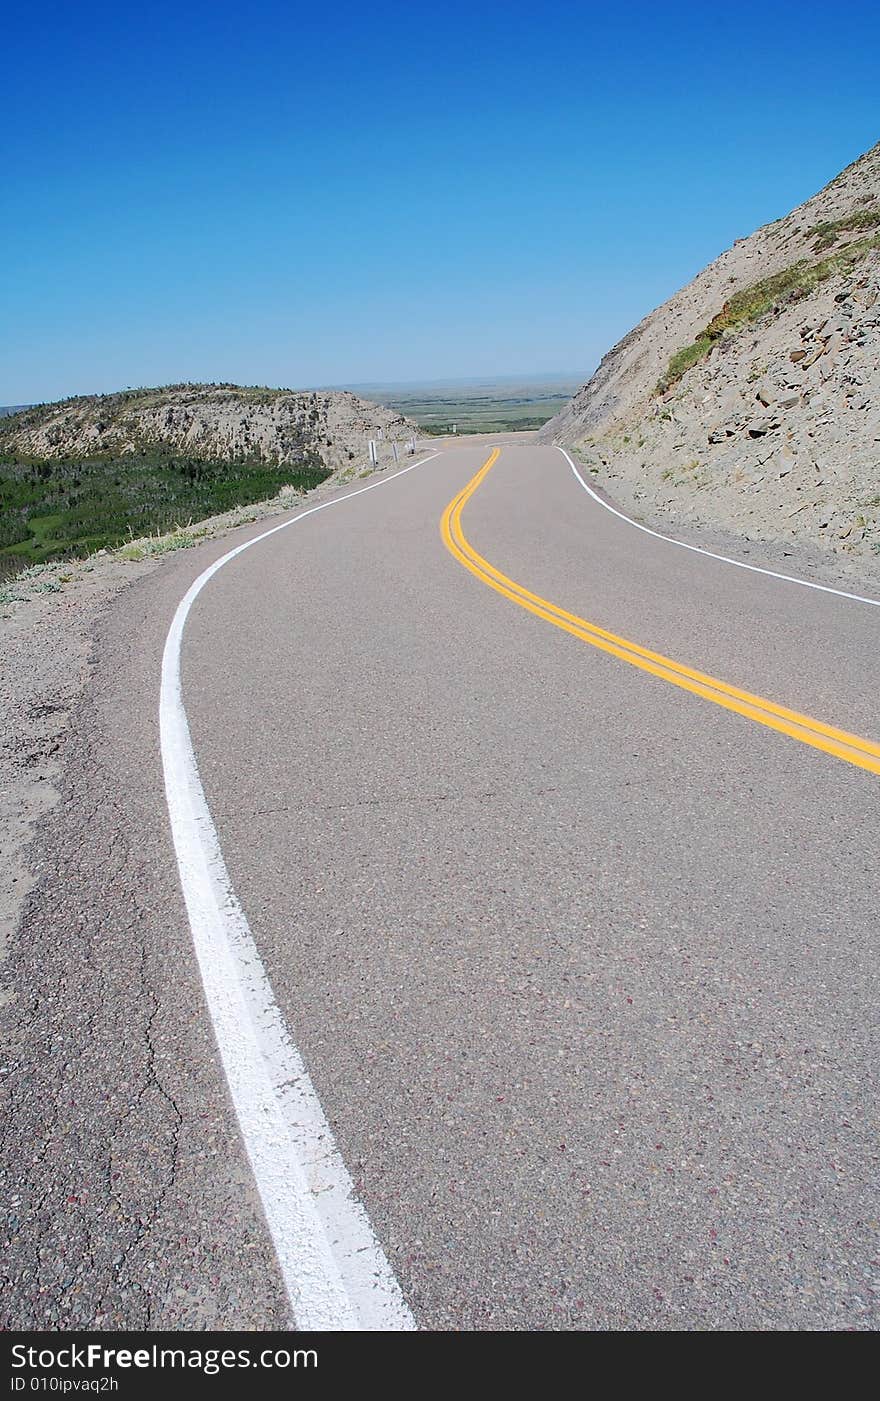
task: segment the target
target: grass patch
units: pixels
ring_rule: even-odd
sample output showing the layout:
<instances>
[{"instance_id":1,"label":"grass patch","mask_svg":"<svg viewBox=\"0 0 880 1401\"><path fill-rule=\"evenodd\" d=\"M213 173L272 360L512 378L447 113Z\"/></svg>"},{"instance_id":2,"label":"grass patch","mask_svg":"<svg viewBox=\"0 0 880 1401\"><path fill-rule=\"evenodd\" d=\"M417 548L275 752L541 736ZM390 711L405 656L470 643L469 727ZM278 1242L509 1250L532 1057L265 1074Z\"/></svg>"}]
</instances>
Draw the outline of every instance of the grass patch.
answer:
<instances>
[{"instance_id":1,"label":"grass patch","mask_svg":"<svg viewBox=\"0 0 880 1401\"><path fill-rule=\"evenodd\" d=\"M801 260L781 272L743 289L732 297L706 327L704 334L711 341L717 340L727 331L739 327L806 295L834 275L847 272L854 263L872 248L880 248L880 236L855 242L835 255L813 264Z\"/></svg>"},{"instance_id":2,"label":"grass patch","mask_svg":"<svg viewBox=\"0 0 880 1401\"><path fill-rule=\"evenodd\" d=\"M880 211L863 209L855 211L837 220L823 222L810 228L807 233L807 237L817 237L813 250L817 253L832 247L839 237L844 233L880 227Z\"/></svg>"},{"instance_id":3,"label":"grass patch","mask_svg":"<svg viewBox=\"0 0 880 1401\"><path fill-rule=\"evenodd\" d=\"M671 357L665 378L665 389L678 382L688 370L706 356L714 343L706 334L702 334L697 340L690 345L677 352Z\"/></svg>"},{"instance_id":4,"label":"grass patch","mask_svg":"<svg viewBox=\"0 0 880 1401\"><path fill-rule=\"evenodd\" d=\"M0 454L0 576L43 561L81 556L136 540L145 555L192 544L194 536L170 535L171 544L144 545L138 537L157 537L178 531L187 523L276 496L284 485L308 491L331 474L307 448L301 462L287 465L247 461L231 462L193 459L157 445L132 455L50 460Z\"/></svg>"},{"instance_id":5,"label":"grass patch","mask_svg":"<svg viewBox=\"0 0 880 1401\"><path fill-rule=\"evenodd\" d=\"M771 312L777 312L787 305L807 295L823 282L833 276L847 273L868 251L880 247L880 234L851 243L837 253L816 263L803 259L780 272L740 290L732 296L692 343L672 356L665 374L658 382L654 392L661 395L678 382L689 369L704 358L721 338Z\"/></svg>"}]
</instances>

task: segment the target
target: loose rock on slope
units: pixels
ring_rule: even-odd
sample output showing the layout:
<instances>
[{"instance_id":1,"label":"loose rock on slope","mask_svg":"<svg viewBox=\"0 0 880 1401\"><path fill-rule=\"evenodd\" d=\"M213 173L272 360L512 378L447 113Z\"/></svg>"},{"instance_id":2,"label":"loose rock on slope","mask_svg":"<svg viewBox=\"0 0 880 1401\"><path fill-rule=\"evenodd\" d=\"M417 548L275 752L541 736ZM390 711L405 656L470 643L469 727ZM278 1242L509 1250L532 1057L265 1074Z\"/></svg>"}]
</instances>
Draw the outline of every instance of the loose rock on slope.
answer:
<instances>
[{"instance_id":1,"label":"loose rock on slope","mask_svg":"<svg viewBox=\"0 0 880 1401\"><path fill-rule=\"evenodd\" d=\"M661 523L665 517L781 543L795 539L823 546L863 572L876 570L880 531L880 143L799 208L736 243L666 304L655 310L606 355L594 376L539 435L542 440L574 446L595 477L634 510Z\"/></svg>"}]
</instances>

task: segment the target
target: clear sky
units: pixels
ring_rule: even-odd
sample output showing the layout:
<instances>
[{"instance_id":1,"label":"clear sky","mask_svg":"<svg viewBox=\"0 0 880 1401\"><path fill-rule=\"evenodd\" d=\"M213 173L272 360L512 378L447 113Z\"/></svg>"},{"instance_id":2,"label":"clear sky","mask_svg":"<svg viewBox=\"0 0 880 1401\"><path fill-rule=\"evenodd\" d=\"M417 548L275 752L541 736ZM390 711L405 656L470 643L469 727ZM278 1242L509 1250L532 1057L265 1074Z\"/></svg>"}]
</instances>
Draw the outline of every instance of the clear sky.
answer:
<instances>
[{"instance_id":1,"label":"clear sky","mask_svg":"<svg viewBox=\"0 0 880 1401\"><path fill-rule=\"evenodd\" d=\"M880 5L740 0L723 3L460 3L263 3L17 3L3 18L0 262L0 404L189 379L297 386L591 369L612 342L731 242L806 198L880 137Z\"/></svg>"}]
</instances>

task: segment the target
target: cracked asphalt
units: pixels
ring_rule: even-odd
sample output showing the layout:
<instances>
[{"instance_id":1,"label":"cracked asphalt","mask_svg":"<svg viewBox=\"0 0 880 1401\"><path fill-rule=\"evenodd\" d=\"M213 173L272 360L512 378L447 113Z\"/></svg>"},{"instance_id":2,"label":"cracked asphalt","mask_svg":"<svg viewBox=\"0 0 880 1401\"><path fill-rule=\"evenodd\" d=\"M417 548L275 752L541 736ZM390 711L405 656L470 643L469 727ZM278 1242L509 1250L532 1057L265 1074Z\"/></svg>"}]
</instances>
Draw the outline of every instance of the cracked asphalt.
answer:
<instances>
[{"instance_id":1,"label":"cracked asphalt","mask_svg":"<svg viewBox=\"0 0 880 1401\"><path fill-rule=\"evenodd\" d=\"M877 778L638 672L551 627L483 587L441 545L441 511L478 469L487 449L465 446L372 493L285 530L227 565L196 600L184 640L183 683L195 751L230 873L279 1001L376 1231L423 1329L872 1329L879 1323ZM284 1327L286 1305L214 1053L165 824L158 760L156 702L161 646L177 600L229 540L186 553L122 594L101 620L90 685L65 742L61 802L38 843L40 866L8 969L20 992L7 1010L13 1212L4 1317L15 1327ZM589 501L553 450L509 445L464 514L467 537L498 568L566 609L727 681L878 740L876 611L744 573L642 536Z\"/></svg>"},{"instance_id":2,"label":"cracked asphalt","mask_svg":"<svg viewBox=\"0 0 880 1401\"><path fill-rule=\"evenodd\" d=\"M30 865L33 884L3 970L11 995L4 1010L2 1176L6 1213L0 1318L5 1328L76 1329L278 1328L288 1326L287 1307L246 1162L232 1121L193 958L166 826L156 742L156 655L168 623L160 602L155 612L130 589L103 615L95 638L88 685L64 737L58 801L45 820Z\"/></svg>"}]
</instances>

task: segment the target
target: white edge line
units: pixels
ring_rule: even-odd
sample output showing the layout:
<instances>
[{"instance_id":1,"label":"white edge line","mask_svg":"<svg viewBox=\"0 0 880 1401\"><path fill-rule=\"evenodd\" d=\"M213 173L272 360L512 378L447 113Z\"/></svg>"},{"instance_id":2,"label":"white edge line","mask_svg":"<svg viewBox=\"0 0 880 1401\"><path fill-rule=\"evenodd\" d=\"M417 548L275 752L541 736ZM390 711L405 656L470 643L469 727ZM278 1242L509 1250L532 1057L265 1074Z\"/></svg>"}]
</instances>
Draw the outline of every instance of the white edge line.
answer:
<instances>
[{"instance_id":1,"label":"white edge line","mask_svg":"<svg viewBox=\"0 0 880 1401\"><path fill-rule=\"evenodd\" d=\"M309 509L230 550L199 575L177 607L164 647L160 696L160 743L168 811L180 878L207 1004L229 1089L297 1327L304 1330L411 1331L417 1325L354 1189L308 1074L278 1008L245 915L235 895L201 782L182 696L180 665L183 632L190 609L205 585L223 566L252 546L312 515L384 485L441 455L437 452L381 480Z\"/></svg>"},{"instance_id":2,"label":"white edge line","mask_svg":"<svg viewBox=\"0 0 880 1401\"><path fill-rule=\"evenodd\" d=\"M556 443L555 448L562 453L579 483L593 500L617 517L637 529L667 543L704 555L712 559L743 569L807 588L832 594L852 601L880 607L880 599L873 599L761 567L718 554L695 545L667 536L632 519L603 499L585 480L567 451Z\"/></svg>"}]
</instances>

